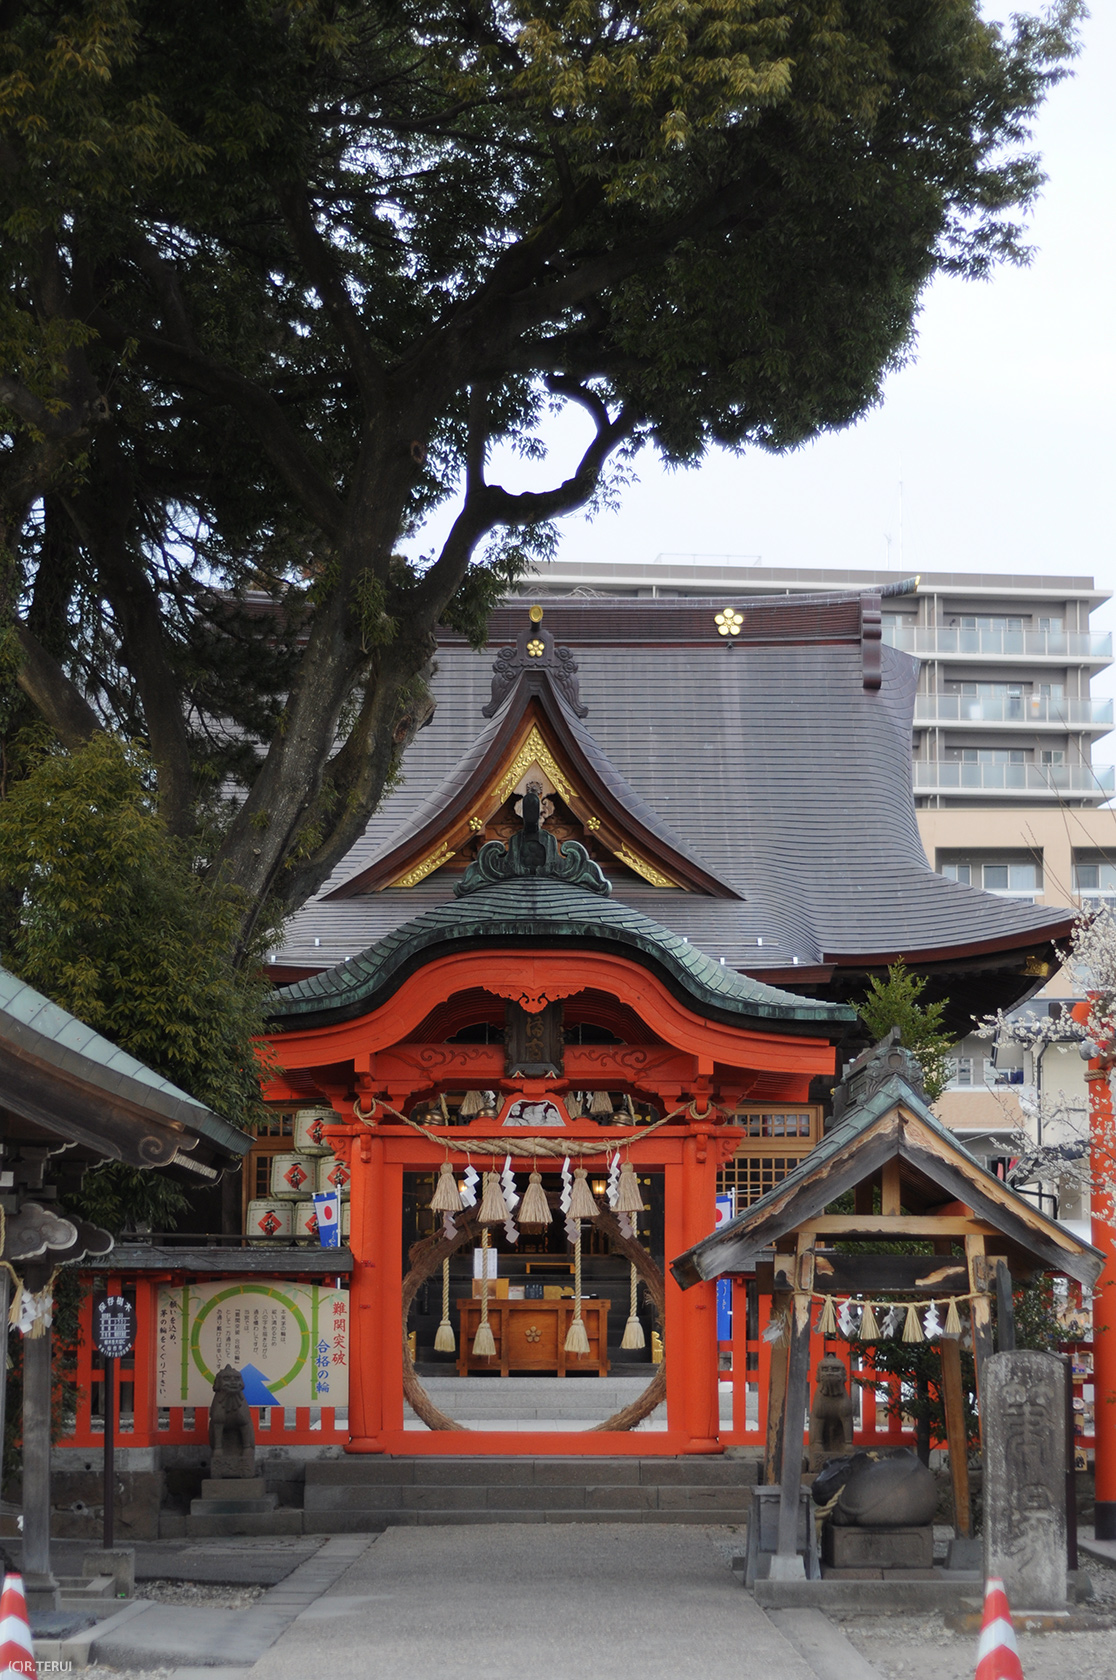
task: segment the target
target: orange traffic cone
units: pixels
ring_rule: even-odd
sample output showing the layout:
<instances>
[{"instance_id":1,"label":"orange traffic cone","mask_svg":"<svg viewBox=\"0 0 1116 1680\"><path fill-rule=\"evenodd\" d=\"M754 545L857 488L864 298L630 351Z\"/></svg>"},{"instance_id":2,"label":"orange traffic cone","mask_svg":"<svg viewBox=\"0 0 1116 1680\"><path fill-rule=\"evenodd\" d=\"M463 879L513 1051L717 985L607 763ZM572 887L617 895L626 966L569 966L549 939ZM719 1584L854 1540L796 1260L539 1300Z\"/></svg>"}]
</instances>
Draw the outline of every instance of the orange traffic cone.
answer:
<instances>
[{"instance_id":1,"label":"orange traffic cone","mask_svg":"<svg viewBox=\"0 0 1116 1680\"><path fill-rule=\"evenodd\" d=\"M3 1578L2 1590L0 1594L0 1680L8 1680L16 1675L22 1680L37 1675L22 1576L9 1567Z\"/></svg>"},{"instance_id":2,"label":"orange traffic cone","mask_svg":"<svg viewBox=\"0 0 1116 1680\"><path fill-rule=\"evenodd\" d=\"M1002 1580L990 1577L986 1583L982 1625L975 1680L1023 1680L1009 1604Z\"/></svg>"}]
</instances>

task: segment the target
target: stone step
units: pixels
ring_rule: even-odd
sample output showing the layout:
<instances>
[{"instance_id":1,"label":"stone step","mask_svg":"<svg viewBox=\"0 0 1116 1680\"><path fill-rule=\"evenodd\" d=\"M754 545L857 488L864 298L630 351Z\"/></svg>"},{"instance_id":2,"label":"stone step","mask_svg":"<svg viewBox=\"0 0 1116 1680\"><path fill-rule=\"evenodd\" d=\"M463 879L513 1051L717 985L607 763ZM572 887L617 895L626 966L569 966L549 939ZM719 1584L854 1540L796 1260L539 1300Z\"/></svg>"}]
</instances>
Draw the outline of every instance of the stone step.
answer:
<instances>
[{"instance_id":1,"label":"stone step","mask_svg":"<svg viewBox=\"0 0 1116 1680\"><path fill-rule=\"evenodd\" d=\"M383 1526L476 1522L704 1522L744 1525L760 1468L758 1460L716 1457L654 1458L533 1458L439 1457L354 1457L307 1464L303 1519L305 1533L358 1532Z\"/></svg>"}]
</instances>

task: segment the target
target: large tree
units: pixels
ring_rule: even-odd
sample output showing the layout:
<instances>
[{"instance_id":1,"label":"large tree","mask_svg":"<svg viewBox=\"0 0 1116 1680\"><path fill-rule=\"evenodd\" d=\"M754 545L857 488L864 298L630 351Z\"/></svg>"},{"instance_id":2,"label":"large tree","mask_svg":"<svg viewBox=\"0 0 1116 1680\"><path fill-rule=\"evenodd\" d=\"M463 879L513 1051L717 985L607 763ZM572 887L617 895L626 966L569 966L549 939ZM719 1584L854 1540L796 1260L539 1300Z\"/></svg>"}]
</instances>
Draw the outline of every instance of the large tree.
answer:
<instances>
[{"instance_id":1,"label":"large tree","mask_svg":"<svg viewBox=\"0 0 1116 1680\"><path fill-rule=\"evenodd\" d=\"M0 0L0 423L9 445L0 477L1 600L10 743L34 711L72 748L106 726L144 743L156 768L161 820L243 904L246 941L262 906L281 912L306 900L357 838L430 706L424 681L440 620L478 631L487 604L548 541L555 517L614 491L636 449L651 444L670 462L694 461L711 445L784 450L862 415L909 348L920 293L937 270L976 275L1023 255L1020 219L1042 178L1027 145L1034 112L1073 51L1074 4L1002 31L981 21L972 0L134 0ZM536 453L549 411L573 403L586 412L588 445L546 492L512 494L486 468L497 443ZM433 505L454 494L460 505L440 553L416 553L414 534Z\"/></svg>"}]
</instances>

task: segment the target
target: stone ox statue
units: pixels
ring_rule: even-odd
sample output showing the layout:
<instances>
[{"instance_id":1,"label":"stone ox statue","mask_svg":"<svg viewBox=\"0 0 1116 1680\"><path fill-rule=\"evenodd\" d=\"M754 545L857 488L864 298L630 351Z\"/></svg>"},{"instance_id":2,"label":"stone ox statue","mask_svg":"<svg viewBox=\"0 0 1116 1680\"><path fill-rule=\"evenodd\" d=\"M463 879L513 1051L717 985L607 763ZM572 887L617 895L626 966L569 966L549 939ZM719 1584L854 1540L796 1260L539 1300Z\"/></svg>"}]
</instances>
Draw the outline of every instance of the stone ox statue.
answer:
<instances>
[{"instance_id":1,"label":"stone ox statue","mask_svg":"<svg viewBox=\"0 0 1116 1680\"><path fill-rule=\"evenodd\" d=\"M255 1454L254 1431L250 1409L244 1397L244 1383L240 1372L229 1364L216 1374L213 1397L209 1411L209 1440L212 1451L210 1476L215 1479L232 1478L237 1479L255 1477Z\"/></svg>"}]
</instances>

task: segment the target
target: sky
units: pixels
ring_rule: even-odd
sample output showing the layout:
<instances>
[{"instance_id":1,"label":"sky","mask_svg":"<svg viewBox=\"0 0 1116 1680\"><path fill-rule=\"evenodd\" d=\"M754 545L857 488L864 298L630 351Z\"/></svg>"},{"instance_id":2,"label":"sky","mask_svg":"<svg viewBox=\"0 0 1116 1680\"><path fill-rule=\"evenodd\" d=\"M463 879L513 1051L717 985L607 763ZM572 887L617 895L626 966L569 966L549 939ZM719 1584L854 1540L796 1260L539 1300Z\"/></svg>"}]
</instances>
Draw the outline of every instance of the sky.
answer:
<instances>
[{"instance_id":1,"label":"sky","mask_svg":"<svg viewBox=\"0 0 1116 1680\"><path fill-rule=\"evenodd\" d=\"M1111 0L1094 0L1074 75L1053 91L1036 124L1035 141L1049 178L1029 224L1034 256L1028 268L1002 268L986 283L939 278L925 294L912 361L888 380L882 404L855 426L783 457L712 452L698 469L668 473L647 453L617 512L569 516L559 526L561 559L653 563L660 553L775 566L889 567L909 573L944 570L1089 575L1116 591L1113 521L1116 448L1116 10ZM501 461L500 479L511 489L540 487L571 468L583 430L575 422L550 432L551 462L545 469ZM1116 630L1116 602L1094 613L1094 630ZM1116 762L1116 736L1109 736L1094 753L1098 762ZM1094 693L1116 695L1116 668L1096 679Z\"/></svg>"}]
</instances>

